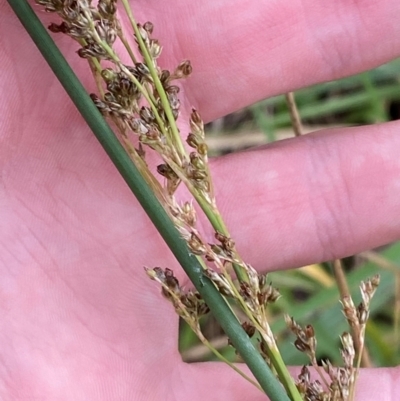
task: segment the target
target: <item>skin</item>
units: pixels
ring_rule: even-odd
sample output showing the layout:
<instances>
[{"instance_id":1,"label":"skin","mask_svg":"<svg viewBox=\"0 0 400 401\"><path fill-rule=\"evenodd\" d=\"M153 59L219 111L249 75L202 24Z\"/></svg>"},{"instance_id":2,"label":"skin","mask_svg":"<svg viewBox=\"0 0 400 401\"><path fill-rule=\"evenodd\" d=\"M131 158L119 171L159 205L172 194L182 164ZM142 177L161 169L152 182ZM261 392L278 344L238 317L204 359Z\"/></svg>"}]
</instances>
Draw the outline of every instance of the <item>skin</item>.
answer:
<instances>
[{"instance_id":1,"label":"skin","mask_svg":"<svg viewBox=\"0 0 400 401\"><path fill-rule=\"evenodd\" d=\"M262 400L266 398L221 363L184 364L177 350L178 320L169 304L161 299L158 288L143 274L143 265L170 267L184 283L185 279L181 270L84 123L6 3L0 0L0 139L0 399L5 400L193 400ZM219 206L244 258L259 270L283 269L351 254L400 239L400 150L399 121L373 126L322 131L305 137L277 143L267 147L214 160L212 166ZM202 1L171 0L166 8L159 0L135 1L138 21L151 20L155 25L155 35L165 47L159 64L172 68L185 57L193 61L194 75L182 85L183 118L191 105L197 107L207 122L268 96L371 69L400 55L400 3L396 0L337 0L329 3L312 0L263 1L225 0ZM357 393L357 400L397 401L400 390L400 368L362 370ZM85 65L74 54L77 48L67 37L57 36L56 40L89 88L94 88ZM45 24L56 16L42 15Z\"/></svg>"}]
</instances>

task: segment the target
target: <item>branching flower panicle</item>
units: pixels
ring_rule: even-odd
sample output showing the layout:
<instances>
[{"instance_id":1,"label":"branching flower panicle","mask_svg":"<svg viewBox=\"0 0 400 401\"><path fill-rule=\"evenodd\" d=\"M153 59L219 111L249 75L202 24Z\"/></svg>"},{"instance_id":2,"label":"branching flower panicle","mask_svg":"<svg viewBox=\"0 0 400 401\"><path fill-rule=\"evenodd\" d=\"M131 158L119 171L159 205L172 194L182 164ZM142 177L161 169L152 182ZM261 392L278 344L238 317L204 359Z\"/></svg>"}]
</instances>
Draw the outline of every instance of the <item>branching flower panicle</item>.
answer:
<instances>
[{"instance_id":1,"label":"branching flower panicle","mask_svg":"<svg viewBox=\"0 0 400 401\"><path fill-rule=\"evenodd\" d=\"M357 361L353 337L347 331L340 336L342 347L340 351L344 367L333 367L329 360L322 361L322 372L316 360L316 349L317 343L313 327L310 324L303 328L292 318L285 314L285 321L290 330L296 335L295 346L299 351L305 353L309 358L311 364L317 372L325 386L324 388L319 381L311 382L309 372L307 367L303 367L302 371L298 378L296 385L299 390L306 400L331 401L350 401L354 399L356 381L359 371L362 350L360 350ZM360 304L356 308L351 297L346 297L342 300L343 312L351 327L357 326L360 344L364 345L365 328L366 322L369 315L369 306L372 298L379 284L380 279L378 275L361 283L360 288L362 300ZM330 382L328 380L324 373L326 373Z\"/></svg>"},{"instance_id":2,"label":"branching flower panicle","mask_svg":"<svg viewBox=\"0 0 400 401\"><path fill-rule=\"evenodd\" d=\"M63 21L49 25L51 32L67 34L79 44L78 55L88 61L98 87L98 93L91 94L91 99L103 116L111 120L118 129L117 135L128 154L154 192L187 245L190 252L198 258L203 268L204 280L210 280L222 295L235 302L245 316L242 327L249 337L257 336L261 354L278 375L292 401L308 400L323 401L348 401L354 394L354 384L358 370L353 367L356 357L351 336L346 333L342 336L344 368L333 368L329 361L325 362L321 370L316 361L316 339L313 327L309 325L303 328L290 317L285 317L288 326L296 336L295 347L309 356L312 365L320 375L321 381L311 381L308 368L304 366L296 384L291 377L281 356L269 323L266 308L280 297L279 291L251 266L243 260L217 208L208 161L208 148L205 140L204 123L198 111L192 108L188 122L190 132L181 133L176 122L180 115L179 87L175 82L191 75L193 69L189 60L182 60L173 71L160 68L157 61L162 51L160 41L153 37L154 27L150 21L140 24L136 22L127 0L120 0L131 24L136 45L134 50L124 35L117 13L117 0L36 0L47 12L56 13ZM152 269L146 268L147 275L161 286L163 295L171 302L177 314L186 321L205 346L255 386L261 387L220 354L203 335L199 321L210 310L197 291L187 291L182 287L171 269L156 267ZM379 283L379 278L375 277L361 284L362 301L356 309L351 298L343 300L343 310L348 321L360 328L360 335L364 336L370 301ZM210 243L197 225L198 218L194 203L198 204L214 231L214 238ZM156 153L160 161L156 168L156 174L147 166L145 149ZM182 183L189 190L191 197L182 201L176 198L176 191ZM130 58L130 63L123 62L116 49L117 42L125 49ZM237 276L235 281L232 272Z\"/></svg>"}]
</instances>

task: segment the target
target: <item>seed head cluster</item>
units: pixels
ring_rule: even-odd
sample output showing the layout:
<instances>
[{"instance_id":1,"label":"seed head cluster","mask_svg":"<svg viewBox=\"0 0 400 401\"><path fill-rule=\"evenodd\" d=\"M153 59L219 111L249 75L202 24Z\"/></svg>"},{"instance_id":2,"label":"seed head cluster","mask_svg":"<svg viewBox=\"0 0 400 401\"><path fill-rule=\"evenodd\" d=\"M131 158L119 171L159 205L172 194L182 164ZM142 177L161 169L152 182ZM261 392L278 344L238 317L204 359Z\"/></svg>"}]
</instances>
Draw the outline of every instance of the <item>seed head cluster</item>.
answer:
<instances>
[{"instance_id":1,"label":"seed head cluster","mask_svg":"<svg viewBox=\"0 0 400 401\"><path fill-rule=\"evenodd\" d=\"M316 355L317 341L315 335L314 329L310 324L303 328L291 317L285 315L285 320L288 327L296 337L294 344L299 351L307 355L312 366L320 376L321 380L311 381L309 369L304 366L296 382L296 386L306 401L351 401L354 394L356 381L359 370L359 364L356 360L356 353L352 335L346 332L341 335L342 348L340 352L343 362L343 367L334 367L329 360L322 361L322 371L317 362ZM356 333L360 344L364 345L365 326L369 313L369 308L371 300L379 284L380 279L378 275L362 282L360 286L361 296L362 300L358 307L355 306L351 297L346 297L342 302L343 308L343 312L351 327L357 327ZM359 350L360 355L357 356L360 358L362 350Z\"/></svg>"},{"instance_id":2,"label":"seed head cluster","mask_svg":"<svg viewBox=\"0 0 400 401\"><path fill-rule=\"evenodd\" d=\"M163 269L159 267L156 267L152 269L145 269L149 277L153 280L157 281L162 287L162 293L173 305L178 315L186 319L188 316L192 319L196 321L202 316L208 313L209 309L197 291L191 291L193 290L186 291L181 287L178 280L171 269Z\"/></svg>"},{"instance_id":3,"label":"seed head cluster","mask_svg":"<svg viewBox=\"0 0 400 401\"><path fill-rule=\"evenodd\" d=\"M139 24L128 14L133 29L136 48L132 49L122 30L117 14L117 0L35 0L48 12L57 14L61 18L61 23L52 23L48 28L54 33L64 33L79 43L78 56L89 61L99 92L91 95L91 99L103 116L111 120L118 129L118 136L128 153L151 187L185 241L191 253L200 259L203 266L204 280L210 280L222 295L235 302L244 314L242 327L249 337L257 336L260 352L268 364L277 371L282 370L282 365L276 365L278 350L275 338L269 325L266 307L280 298L279 291L251 266L242 259L221 219L216 203L210 173L203 121L198 111L192 108L188 122L189 132L181 134L176 122L180 115L179 87L176 81L189 77L192 72L190 61L184 60L172 71L160 68L157 61L163 49L159 40L153 37L154 25L150 22ZM321 381L311 381L309 369L304 366L296 382L297 389L306 401L345 401L350 400L357 373L354 363L356 357L352 337L346 332L341 337L343 348L341 352L344 368L334 368L328 360L320 368L317 363L316 356L317 340L312 326L301 327L293 318L286 316L286 323L296 336L295 347L309 357L311 364L320 374ZM160 284L163 296L171 302L177 314L187 322L204 344L210 347L201 330L199 320L210 310L198 292L183 289L171 268L145 268L149 277ZM379 283L379 277L375 277L361 284L362 301L357 308L350 297L343 300L343 311L350 324L358 326L362 344L371 299ZM209 242L204 234L198 227L198 219L193 200L197 202L213 226L214 238ZM147 164L145 148L155 152L160 161L153 172ZM193 199L181 201L176 198L176 191L183 182ZM131 60L129 64L123 63L116 50L116 43L125 48ZM132 144L130 137L135 137L137 145ZM236 273L237 281L232 278L232 271Z\"/></svg>"}]
</instances>

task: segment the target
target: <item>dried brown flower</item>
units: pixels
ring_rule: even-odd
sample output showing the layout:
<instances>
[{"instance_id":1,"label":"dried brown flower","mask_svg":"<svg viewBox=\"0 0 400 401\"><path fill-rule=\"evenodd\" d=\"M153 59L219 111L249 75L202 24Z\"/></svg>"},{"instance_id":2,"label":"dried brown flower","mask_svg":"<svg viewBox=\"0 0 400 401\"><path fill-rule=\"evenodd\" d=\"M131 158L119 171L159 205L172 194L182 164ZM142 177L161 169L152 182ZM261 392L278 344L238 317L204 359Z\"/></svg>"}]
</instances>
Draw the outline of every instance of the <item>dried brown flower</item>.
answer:
<instances>
[{"instance_id":1,"label":"dried brown flower","mask_svg":"<svg viewBox=\"0 0 400 401\"><path fill-rule=\"evenodd\" d=\"M207 269L204 271L204 275L210 279L216 286L221 293L222 294L226 296L235 297L237 297L236 296L229 282L224 276L222 273L218 273L211 269Z\"/></svg>"},{"instance_id":2,"label":"dried brown flower","mask_svg":"<svg viewBox=\"0 0 400 401\"><path fill-rule=\"evenodd\" d=\"M307 354L312 362L314 363L315 361L316 350L317 342L314 331L313 327L311 325L307 325L304 329L291 317L285 314L285 321L289 329L296 335L296 339L294 345L298 350Z\"/></svg>"}]
</instances>

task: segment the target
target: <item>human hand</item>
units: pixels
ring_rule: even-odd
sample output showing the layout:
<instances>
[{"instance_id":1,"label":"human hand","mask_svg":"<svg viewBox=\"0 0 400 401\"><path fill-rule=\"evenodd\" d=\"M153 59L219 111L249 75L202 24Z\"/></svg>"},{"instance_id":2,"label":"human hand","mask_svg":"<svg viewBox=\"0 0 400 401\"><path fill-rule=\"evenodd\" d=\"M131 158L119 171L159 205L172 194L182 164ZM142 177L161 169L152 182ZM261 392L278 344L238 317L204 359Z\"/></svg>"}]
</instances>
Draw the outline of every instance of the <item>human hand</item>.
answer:
<instances>
[{"instance_id":1,"label":"human hand","mask_svg":"<svg viewBox=\"0 0 400 401\"><path fill-rule=\"evenodd\" d=\"M34 399L47 400L219 400L266 399L228 368L218 363L183 364L177 350L178 320L169 304L160 298L158 287L149 282L141 266L172 267L182 281L184 276L153 227L90 132L4 0L0 2L1 101L0 106L1 157L0 229L0 399L7 401ZM219 206L244 257L258 269L280 269L353 254L400 238L400 225L394 217L400 214L398 121L389 124L321 132L260 149L215 160L212 166ZM265 97L372 68L400 55L400 5L395 0L321 3L309 0L301 2L196 2L176 0L167 7L157 0L137 1L139 21L151 20L165 50L160 62L172 68L183 58L191 59L195 74L184 85L182 101L187 110L194 105L208 121ZM399 369L363 370L358 386L358 400L397 400ZM87 71L73 53L77 46L59 35L56 39L82 77ZM45 21L56 19L52 14Z\"/></svg>"}]
</instances>

